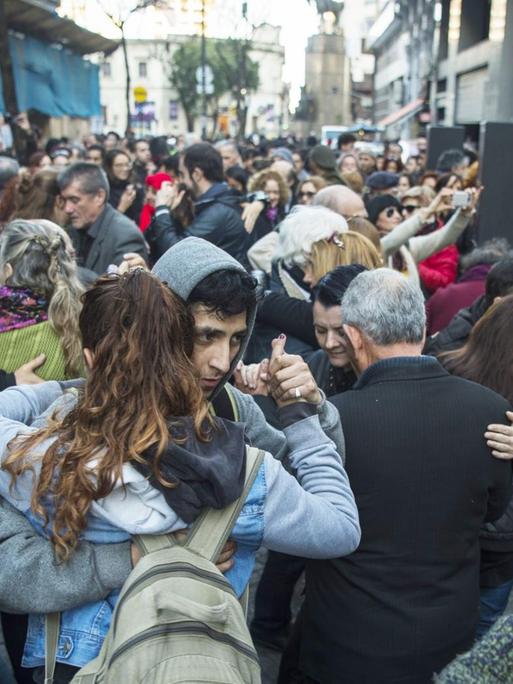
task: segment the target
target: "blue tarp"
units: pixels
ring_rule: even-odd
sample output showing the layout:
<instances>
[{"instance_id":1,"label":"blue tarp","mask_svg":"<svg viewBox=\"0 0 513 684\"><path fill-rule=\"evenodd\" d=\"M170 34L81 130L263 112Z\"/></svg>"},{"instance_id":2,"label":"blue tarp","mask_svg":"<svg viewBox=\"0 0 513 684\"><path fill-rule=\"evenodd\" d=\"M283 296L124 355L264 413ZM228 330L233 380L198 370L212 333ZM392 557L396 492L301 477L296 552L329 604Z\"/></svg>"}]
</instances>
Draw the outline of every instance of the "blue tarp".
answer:
<instances>
[{"instance_id":1,"label":"blue tarp","mask_svg":"<svg viewBox=\"0 0 513 684\"><path fill-rule=\"evenodd\" d=\"M44 114L54 117L68 116L87 118L101 115L99 88L99 67L65 49L50 45L30 37L21 37L9 35L9 45L13 68L18 107L20 111L35 109ZM2 91L0 87L0 111L4 111Z\"/></svg>"}]
</instances>

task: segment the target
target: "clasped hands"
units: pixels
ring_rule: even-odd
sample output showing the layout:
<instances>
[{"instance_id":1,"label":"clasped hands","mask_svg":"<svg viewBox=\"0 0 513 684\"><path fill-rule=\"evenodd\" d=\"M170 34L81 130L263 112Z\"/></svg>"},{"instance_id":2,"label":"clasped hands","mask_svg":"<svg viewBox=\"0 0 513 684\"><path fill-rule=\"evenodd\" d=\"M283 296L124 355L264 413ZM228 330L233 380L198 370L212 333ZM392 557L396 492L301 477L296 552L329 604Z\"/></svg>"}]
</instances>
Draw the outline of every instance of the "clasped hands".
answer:
<instances>
[{"instance_id":1,"label":"clasped hands","mask_svg":"<svg viewBox=\"0 0 513 684\"><path fill-rule=\"evenodd\" d=\"M301 356L286 353L284 349L286 341L286 335L281 335L272 341L272 353L270 359L265 359L257 364L244 365L241 361L237 366L234 375L235 386L242 392L254 395L272 396L279 408L300 401L317 404L321 402L322 396L309 368Z\"/></svg>"}]
</instances>

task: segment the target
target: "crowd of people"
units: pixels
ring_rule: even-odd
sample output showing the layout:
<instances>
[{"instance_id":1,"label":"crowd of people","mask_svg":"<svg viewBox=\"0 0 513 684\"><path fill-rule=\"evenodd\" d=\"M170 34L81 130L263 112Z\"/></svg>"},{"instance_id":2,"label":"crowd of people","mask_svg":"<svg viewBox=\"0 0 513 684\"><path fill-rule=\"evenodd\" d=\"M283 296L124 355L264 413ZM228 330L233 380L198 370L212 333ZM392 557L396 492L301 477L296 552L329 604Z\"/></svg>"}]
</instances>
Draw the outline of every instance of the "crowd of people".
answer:
<instances>
[{"instance_id":1,"label":"crowd of people","mask_svg":"<svg viewBox=\"0 0 513 684\"><path fill-rule=\"evenodd\" d=\"M513 586L513 249L503 237L479 243L479 158L469 149L444 151L433 169L426 168L427 141L420 137L408 158L398 142L387 143L382 150L345 132L333 147L294 139L203 142L124 137L111 132L74 141L55 138L25 154L0 155L0 610L9 662L0 660L0 681L6 684L88 682L260 682L254 645L282 652L278 682L312 684L490 684L513 681L513 617L503 617ZM230 624L197 594L169 596L164 609L156 589L143 600L156 603L155 613L120 607L139 581L133 576L154 554L181 538L218 567L201 571L182 559L179 571L244 599L259 546L269 550L255 596L252 623ZM183 615L189 620L181 642L200 646L186 667L161 640L157 672L142 672L156 628L160 639L184 629ZM208 512L233 511L224 537L207 539ZM114 651L114 628L129 619L131 636ZM290 602L301 576L306 580L300 611L295 615ZM239 652L229 666L221 651L209 656L210 642ZM182 615L182 622L163 618L172 610Z\"/></svg>"}]
</instances>

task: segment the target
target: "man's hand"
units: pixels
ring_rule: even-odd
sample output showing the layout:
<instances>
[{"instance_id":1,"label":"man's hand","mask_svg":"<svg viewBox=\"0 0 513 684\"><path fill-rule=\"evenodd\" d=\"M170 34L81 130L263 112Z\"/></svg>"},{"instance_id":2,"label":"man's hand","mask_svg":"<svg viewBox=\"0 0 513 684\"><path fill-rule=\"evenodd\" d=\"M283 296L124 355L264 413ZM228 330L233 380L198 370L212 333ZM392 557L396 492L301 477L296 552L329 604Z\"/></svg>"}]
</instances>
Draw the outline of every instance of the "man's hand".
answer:
<instances>
[{"instance_id":1,"label":"man's hand","mask_svg":"<svg viewBox=\"0 0 513 684\"><path fill-rule=\"evenodd\" d=\"M513 460L513 412L509 411L505 413L510 422L510 425L500 424L493 424L489 425L484 435L487 441L487 445L492 449L492 455L500 459L509 460Z\"/></svg>"},{"instance_id":2,"label":"man's hand","mask_svg":"<svg viewBox=\"0 0 513 684\"><path fill-rule=\"evenodd\" d=\"M260 395L267 396L269 393L269 359L263 359L260 363L247 365L240 361L237 366L234 373L234 378L235 386L242 392L252 395Z\"/></svg>"},{"instance_id":3,"label":"man's hand","mask_svg":"<svg viewBox=\"0 0 513 684\"><path fill-rule=\"evenodd\" d=\"M244 227L247 232L251 234L255 226L257 220L265 205L262 201L256 200L256 201L249 203L245 205L242 214L242 219L244 223Z\"/></svg>"},{"instance_id":4,"label":"man's hand","mask_svg":"<svg viewBox=\"0 0 513 684\"><path fill-rule=\"evenodd\" d=\"M233 567L234 563L233 557L237 549L237 544L232 540L228 540L224 546L215 564L219 571L224 574Z\"/></svg>"},{"instance_id":5,"label":"man's hand","mask_svg":"<svg viewBox=\"0 0 513 684\"><path fill-rule=\"evenodd\" d=\"M270 361L269 372L271 376L270 381L270 391L278 406L281 407L301 401L317 404L321 402L322 396L308 366L301 356L288 354L284 351L286 339L285 334L272 341L273 351Z\"/></svg>"},{"instance_id":6,"label":"man's hand","mask_svg":"<svg viewBox=\"0 0 513 684\"><path fill-rule=\"evenodd\" d=\"M46 354L40 354L35 358L17 369L14 373L16 382L17 385L28 384L37 384L46 382L34 373L35 370L44 364L46 360Z\"/></svg>"},{"instance_id":7,"label":"man's hand","mask_svg":"<svg viewBox=\"0 0 513 684\"><path fill-rule=\"evenodd\" d=\"M155 205L156 207L163 206L167 206L172 210L176 209L181 202L185 194L185 190L178 191L177 185L165 180L161 186L160 190L157 191L156 196Z\"/></svg>"},{"instance_id":8,"label":"man's hand","mask_svg":"<svg viewBox=\"0 0 513 684\"><path fill-rule=\"evenodd\" d=\"M237 543L229 539L224 546L215 564L219 571L224 574L233 567L234 563L233 557L237 549ZM136 545L132 542L131 547L131 558L133 567L135 567L138 562L141 558L140 552ZM181 530L175 533L176 539L184 541L186 537L186 531Z\"/></svg>"},{"instance_id":9,"label":"man's hand","mask_svg":"<svg viewBox=\"0 0 513 684\"><path fill-rule=\"evenodd\" d=\"M136 253L127 253L123 255L123 261L117 269L117 274L122 275L132 270L137 268L141 268L145 270L149 270L148 266L142 256Z\"/></svg>"}]
</instances>

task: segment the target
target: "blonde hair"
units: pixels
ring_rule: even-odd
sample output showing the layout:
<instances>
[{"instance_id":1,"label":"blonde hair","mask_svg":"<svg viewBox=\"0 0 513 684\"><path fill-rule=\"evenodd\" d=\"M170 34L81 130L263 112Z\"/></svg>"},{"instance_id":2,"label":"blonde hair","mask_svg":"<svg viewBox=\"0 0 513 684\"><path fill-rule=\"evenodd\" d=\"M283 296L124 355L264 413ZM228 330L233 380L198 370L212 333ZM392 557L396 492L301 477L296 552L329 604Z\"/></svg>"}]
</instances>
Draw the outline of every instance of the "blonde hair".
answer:
<instances>
[{"instance_id":1,"label":"blonde hair","mask_svg":"<svg viewBox=\"0 0 513 684\"><path fill-rule=\"evenodd\" d=\"M48 301L48 321L60 339L65 359L65 368L67 377L75 377L80 374L82 367L82 352L78 322L81 307L80 298L84 290L77 277L76 266L71 250L69 239L62 229L49 221L29 221L21 220L14 220L7 224L0 237L0 273L5 274L7 264L12 268L12 273L6 280L6 284L12 287L27 288L43 296Z\"/></svg>"},{"instance_id":2,"label":"blonde hair","mask_svg":"<svg viewBox=\"0 0 513 684\"><path fill-rule=\"evenodd\" d=\"M269 169L264 169L251 178L248 185L248 191L253 192L258 190L265 191L265 186L268 180L273 180L278 184L279 192L279 203L281 206L285 206L289 199L289 190L281 174L276 171Z\"/></svg>"},{"instance_id":3,"label":"blonde hair","mask_svg":"<svg viewBox=\"0 0 513 684\"><path fill-rule=\"evenodd\" d=\"M299 183L298 188L298 195L301 191L303 185L307 183L311 183L315 188L317 192L327 186L326 180L320 176L312 175L307 178Z\"/></svg>"},{"instance_id":4,"label":"blonde hair","mask_svg":"<svg viewBox=\"0 0 513 684\"><path fill-rule=\"evenodd\" d=\"M363 191L364 187L364 180L362 174L358 170L354 170L356 171L346 172L341 174L342 179L345 181L349 188L359 195L361 195Z\"/></svg>"},{"instance_id":5,"label":"blonde hair","mask_svg":"<svg viewBox=\"0 0 513 684\"><path fill-rule=\"evenodd\" d=\"M435 191L431 188L427 186L418 186L418 185L411 188L402 196L401 200L402 202L409 198L414 199L418 199L421 207L426 207L432 202L436 195Z\"/></svg>"},{"instance_id":6,"label":"blonde hair","mask_svg":"<svg viewBox=\"0 0 513 684\"><path fill-rule=\"evenodd\" d=\"M352 216L347 219L349 230L360 234L367 238L376 248L381 255L382 250L380 234L376 227L366 218L358 216Z\"/></svg>"},{"instance_id":7,"label":"blonde hair","mask_svg":"<svg viewBox=\"0 0 513 684\"><path fill-rule=\"evenodd\" d=\"M316 283L325 275L337 267L355 264L360 264L369 269L374 269L382 266L382 259L378 251L370 241L362 235L353 231L348 231L342 234L335 235L328 239L323 239L312 244L308 257L311 263L314 282Z\"/></svg>"}]
</instances>

